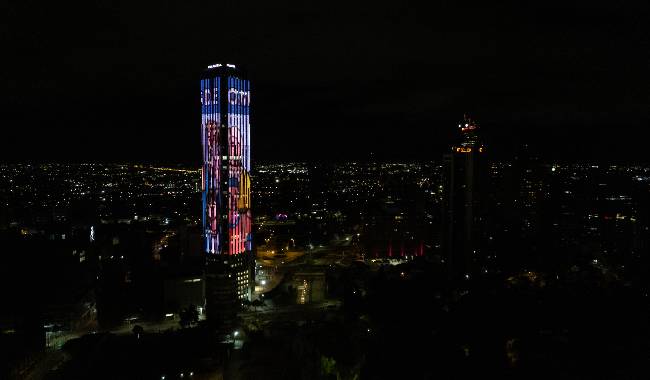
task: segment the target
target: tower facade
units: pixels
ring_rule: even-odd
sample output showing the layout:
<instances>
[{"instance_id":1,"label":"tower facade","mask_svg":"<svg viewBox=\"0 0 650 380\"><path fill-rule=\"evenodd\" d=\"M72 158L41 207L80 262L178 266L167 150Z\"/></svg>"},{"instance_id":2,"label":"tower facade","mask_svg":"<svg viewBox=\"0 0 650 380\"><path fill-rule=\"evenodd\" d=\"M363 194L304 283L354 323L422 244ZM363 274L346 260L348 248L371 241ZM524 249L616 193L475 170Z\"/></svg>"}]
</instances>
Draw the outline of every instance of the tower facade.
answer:
<instances>
[{"instance_id":1,"label":"tower facade","mask_svg":"<svg viewBox=\"0 0 650 380\"><path fill-rule=\"evenodd\" d=\"M203 249L206 256L206 305L208 318L228 320L245 299L250 299L254 283L253 279L254 259L252 255L252 219L250 207L251 168L250 153L250 83L240 69L230 64L215 64L208 67L201 78L201 98L202 118L201 125L202 157Z\"/></svg>"},{"instance_id":2,"label":"tower facade","mask_svg":"<svg viewBox=\"0 0 650 380\"><path fill-rule=\"evenodd\" d=\"M461 137L460 143L452 146L451 153L444 155L444 183L442 248L449 275L453 279L468 279L480 269L481 253L485 219L485 195L488 173L488 169L485 157L485 148L478 136L478 124L466 116L458 126Z\"/></svg>"}]
</instances>

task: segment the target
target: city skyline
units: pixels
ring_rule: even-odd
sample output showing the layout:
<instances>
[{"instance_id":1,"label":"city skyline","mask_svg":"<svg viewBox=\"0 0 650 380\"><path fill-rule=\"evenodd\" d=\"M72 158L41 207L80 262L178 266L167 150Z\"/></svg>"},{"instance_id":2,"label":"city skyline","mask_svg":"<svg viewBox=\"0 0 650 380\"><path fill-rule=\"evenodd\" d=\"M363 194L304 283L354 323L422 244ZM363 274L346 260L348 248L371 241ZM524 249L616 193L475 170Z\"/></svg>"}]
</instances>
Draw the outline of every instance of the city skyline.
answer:
<instances>
[{"instance_id":1,"label":"city skyline","mask_svg":"<svg viewBox=\"0 0 650 380\"><path fill-rule=\"evenodd\" d=\"M646 367L638 346L647 339L648 240L649 165L609 165L545 163L532 157L519 157L509 162L491 162L480 169L491 185L480 192L489 198L487 220L480 228L491 244L478 237L479 270L467 282L446 282L445 210L450 192L462 198L451 207L456 215L465 215L463 203L475 195L463 189L470 181L448 182L446 163L308 163L255 164L251 199L255 217L256 276L253 302L242 302L242 323L223 320L218 337L205 324L211 320L209 297L212 288L201 237L201 177L198 171L159 166L100 164L32 164L0 165L0 200L9 207L0 208L0 236L9 248L1 278L11 306L28 317L36 306L44 309L41 329L16 323L11 314L0 320L3 340L20 349L10 357L14 362L21 352L47 347L53 357L72 351L74 357L56 368L46 359L31 372L59 372L63 378L87 378L102 372L118 378L127 370L137 379L142 371L164 376L204 372L196 358L211 359L216 366L227 354L211 347L209 341L231 342L237 352L243 342L255 352L252 361L233 360L232 370L252 372L260 379L277 370L307 371L306 363L316 363L315 373L305 378L318 378L320 356L277 358L278 347L256 333L256 321L262 322L264 331L279 331L281 342L300 342L300 331L322 332L338 342L350 337L364 337L354 352L362 370L381 374L370 378L393 378L405 368L414 374L477 373L481 372L526 374L543 365L548 376L557 373L557 356L564 362L559 369L588 377L623 370L632 375ZM456 174L468 165L474 137L459 139ZM89 366L87 356L74 349L80 344L93 358L120 357ZM462 216L451 234L464 235L470 219ZM316 337L308 346L327 348L329 339ZM331 353L337 362L347 353L347 343ZM335 320L350 313L361 315L340 325ZM430 365L435 352L453 356ZM192 344L177 345L176 337L186 337ZM567 342L567 350L557 349L557 341ZM167 360L159 360L163 352L174 352ZM431 340L431 329L444 338ZM590 358L603 356L597 367ZM17 288L30 275L33 282ZM319 322L304 325L305 317ZM473 350L468 357L459 347ZM511 365L501 371L503 360Z\"/></svg>"},{"instance_id":2,"label":"city skyline","mask_svg":"<svg viewBox=\"0 0 650 380\"><path fill-rule=\"evenodd\" d=\"M520 378L599 379L643 378L650 360L650 166L643 132L649 123L650 4L599 4L593 1L484 4L474 8L458 2L415 3L299 2L128 3L110 0L79 5L22 2L9 5L9 22L0 25L6 59L0 60L0 153L0 299L0 379L273 379L320 380Z\"/></svg>"}]
</instances>

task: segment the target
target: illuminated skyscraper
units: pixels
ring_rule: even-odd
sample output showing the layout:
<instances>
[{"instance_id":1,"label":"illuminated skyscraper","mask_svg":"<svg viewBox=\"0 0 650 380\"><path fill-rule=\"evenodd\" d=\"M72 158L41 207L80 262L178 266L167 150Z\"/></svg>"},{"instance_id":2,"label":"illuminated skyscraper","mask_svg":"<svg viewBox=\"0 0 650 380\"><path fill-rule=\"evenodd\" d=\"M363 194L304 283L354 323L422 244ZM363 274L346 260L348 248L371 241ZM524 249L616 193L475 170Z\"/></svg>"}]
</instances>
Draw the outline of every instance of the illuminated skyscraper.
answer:
<instances>
[{"instance_id":1,"label":"illuminated skyscraper","mask_svg":"<svg viewBox=\"0 0 650 380\"><path fill-rule=\"evenodd\" d=\"M488 172L485 157L485 149L478 136L478 124L465 116L463 121L458 127L462 137L461 143L451 147L451 153L444 156L445 168L443 214L443 232L442 236L443 252L452 279L470 278L480 268L483 227L485 220L485 188Z\"/></svg>"},{"instance_id":2,"label":"illuminated skyscraper","mask_svg":"<svg viewBox=\"0 0 650 380\"><path fill-rule=\"evenodd\" d=\"M250 197L250 83L235 65L214 64L208 67L201 80L201 103L202 111L201 134L203 153L202 178L203 206L203 235L204 249L207 259L206 302L208 317L215 319L229 319L236 311L243 300L252 298L254 259L252 252Z\"/></svg>"}]
</instances>

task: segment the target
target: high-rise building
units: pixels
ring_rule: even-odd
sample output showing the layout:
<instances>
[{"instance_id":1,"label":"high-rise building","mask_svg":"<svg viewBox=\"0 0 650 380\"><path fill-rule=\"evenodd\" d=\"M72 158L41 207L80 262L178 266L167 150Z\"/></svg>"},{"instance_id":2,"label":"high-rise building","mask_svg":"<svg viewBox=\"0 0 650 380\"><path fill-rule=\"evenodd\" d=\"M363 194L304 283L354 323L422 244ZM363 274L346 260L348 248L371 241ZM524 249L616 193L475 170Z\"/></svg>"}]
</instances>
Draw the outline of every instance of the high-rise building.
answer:
<instances>
[{"instance_id":1,"label":"high-rise building","mask_svg":"<svg viewBox=\"0 0 650 380\"><path fill-rule=\"evenodd\" d=\"M242 71L232 64L213 64L204 72L201 82L201 103L202 111L201 134L203 153L202 178L203 210L203 248L207 258L206 281L206 309L209 319L227 321L232 319L244 300L250 300L254 282L253 278L254 260L252 249L250 198L250 84Z\"/></svg>"},{"instance_id":2,"label":"high-rise building","mask_svg":"<svg viewBox=\"0 0 650 380\"><path fill-rule=\"evenodd\" d=\"M478 125L465 115L463 122L458 125L462 138L459 144L452 146L451 153L444 156L444 181L442 249L451 279L468 279L475 273L482 269L480 262L484 259L481 255L485 218L485 186L487 182L488 170L485 157L485 148L478 135Z\"/></svg>"}]
</instances>

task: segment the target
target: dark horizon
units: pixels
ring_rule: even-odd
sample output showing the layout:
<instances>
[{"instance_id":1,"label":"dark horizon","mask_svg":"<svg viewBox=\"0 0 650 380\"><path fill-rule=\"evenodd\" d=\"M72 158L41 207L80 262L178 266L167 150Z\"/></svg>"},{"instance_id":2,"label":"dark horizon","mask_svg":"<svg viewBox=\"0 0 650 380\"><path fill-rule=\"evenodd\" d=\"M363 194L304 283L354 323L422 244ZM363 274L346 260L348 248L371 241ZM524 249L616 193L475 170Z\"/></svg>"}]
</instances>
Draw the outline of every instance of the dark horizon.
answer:
<instances>
[{"instance_id":1,"label":"dark horizon","mask_svg":"<svg viewBox=\"0 0 650 380\"><path fill-rule=\"evenodd\" d=\"M171 162L199 165L199 79L206 65L217 62L243 64L248 70L252 85L252 141L253 161L363 159L372 154L392 160L437 160L457 138L455 126L466 112L479 122L488 146L497 157L506 158L526 142L547 159L647 162L644 140L636 138L650 123L648 72L648 3L605 5L583 1L573 4L488 5L477 8L442 3L433 9L414 4L375 4L370 8L356 3L322 9L313 4L218 4L201 7L192 5L88 4L81 6L16 4L10 7L10 19L2 38L8 53L2 63L0 106L5 109L0 120L5 134L0 145L0 162L34 161ZM236 18L224 18L216 29L196 15L212 13L245 15L245 26Z\"/></svg>"},{"instance_id":2,"label":"dark horizon","mask_svg":"<svg viewBox=\"0 0 650 380\"><path fill-rule=\"evenodd\" d=\"M635 140L626 145L622 145L620 150L613 149L608 140L603 139L601 145L585 146L579 147L567 145L554 145L552 141L540 142L522 141L512 142L508 145L492 141L491 136L483 134L489 159L496 162L510 162L518 156L523 155L537 159L546 164L561 164L584 163L602 165L606 164L617 165L643 165L650 164L650 160L641 147L635 147L631 144L643 145L641 140ZM430 144L436 148L409 153L390 154L389 149L375 149L356 154L349 152L337 152L336 157L326 157L327 152L310 151L292 155L287 154L259 156L254 150L252 156L252 165L279 163L337 164L351 162L380 162L391 163L414 162L441 162L453 143L458 142L456 137ZM110 157L100 156L93 158L86 155L73 157L65 154L51 157L37 156L28 159L21 156L0 159L0 164L97 164L152 165L175 166L185 168L201 168L200 157L166 158L162 157L150 158L135 154ZM549 152L543 149L549 146L554 147ZM602 154L605 149L609 150L606 155ZM423 153L432 152L428 156Z\"/></svg>"}]
</instances>

